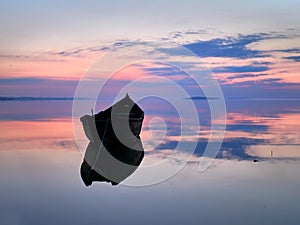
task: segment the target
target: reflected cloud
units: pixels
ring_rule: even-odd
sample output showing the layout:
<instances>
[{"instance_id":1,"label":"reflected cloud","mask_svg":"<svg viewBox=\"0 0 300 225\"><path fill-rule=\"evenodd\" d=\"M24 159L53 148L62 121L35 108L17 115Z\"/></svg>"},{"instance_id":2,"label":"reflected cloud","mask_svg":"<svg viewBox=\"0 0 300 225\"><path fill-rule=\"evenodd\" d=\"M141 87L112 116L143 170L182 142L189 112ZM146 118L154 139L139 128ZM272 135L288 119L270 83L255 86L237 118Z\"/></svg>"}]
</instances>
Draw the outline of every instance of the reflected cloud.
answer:
<instances>
[{"instance_id":1,"label":"reflected cloud","mask_svg":"<svg viewBox=\"0 0 300 225\"><path fill-rule=\"evenodd\" d=\"M300 157L300 143L296 145L289 145L285 144L281 145L267 145L269 144L263 145L257 145L247 146L245 150L245 151L247 155L261 158L266 159L270 158L277 159L299 159Z\"/></svg>"},{"instance_id":2,"label":"reflected cloud","mask_svg":"<svg viewBox=\"0 0 300 225\"><path fill-rule=\"evenodd\" d=\"M269 112L261 108L261 111L237 113L235 109L231 109L228 113L226 134L220 150L217 156L218 159L243 160L261 160L289 158L298 158L300 154L300 113L288 107L284 108L278 107L278 103L275 102L273 107L270 101L264 101L262 103L265 107L269 107ZM187 142L189 139L194 140L198 137L198 142L193 155L197 157L202 157L211 133L211 127L202 125L198 133L195 129L195 134L190 137L183 137ZM159 157L160 152L163 152L162 158L166 158L171 151L177 147L179 141L183 138L178 134L173 134L166 135L164 142L159 145L155 150L150 153L146 151L146 155L149 154L149 155ZM240 107L245 107L248 101L239 101ZM273 153L271 154L270 145L279 147L272 148ZM208 112L202 112L200 116L204 117ZM258 102L256 101L250 104L259 106ZM182 149L182 154L184 154L185 149ZM292 104L289 104L285 103L290 106L293 108ZM291 125L294 128L291 130ZM167 124L172 127L168 122Z\"/></svg>"},{"instance_id":3,"label":"reflected cloud","mask_svg":"<svg viewBox=\"0 0 300 225\"><path fill-rule=\"evenodd\" d=\"M64 99L57 100L53 99L50 101L46 100L38 99L34 101L25 101L21 100L11 101L0 101L0 108L1 106L0 115L0 121L45 121L61 119L67 119L71 118L71 114L72 102L71 100L62 100Z\"/></svg>"},{"instance_id":4,"label":"reflected cloud","mask_svg":"<svg viewBox=\"0 0 300 225\"><path fill-rule=\"evenodd\" d=\"M43 151L43 149L52 149L53 151L60 150L70 150L72 151L76 149L76 145L74 139L71 121L70 117L69 119L50 119L42 121L0 121L1 139L0 137L1 146L0 150L31 150L33 149Z\"/></svg>"},{"instance_id":5,"label":"reflected cloud","mask_svg":"<svg viewBox=\"0 0 300 225\"><path fill-rule=\"evenodd\" d=\"M228 100L227 105L227 128L225 138L216 159L239 160L267 160L298 159L300 154L300 118L299 101L276 101ZM42 151L47 148L53 151L76 150L71 120L67 113L72 108L66 101L52 102L36 101L22 103L13 101L8 104L3 102L0 117L1 141L1 150L27 150L34 149ZM192 142L198 140L195 150L190 162L198 162L202 157L211 133L210 118L210 110L203 104L207 101L195 101L201 118L200 127L190 127L190 136L182 136L179 131L181 126L179 115L163 102L153 101L158 104L149 104L153 99L141 103L146 113L144 124L141 133L145 150L145 156L141 166L151 165L166 159L174 159L172 163L181 162L181 157L186 157L186 149L180 149L176 157L173 153L180 141ZM166 126L162 126L161 120L151 120L157 118L163 119ZM10 111L12 114L10 118L6 117ZM26 114L30 117L26 118Z\"/></svg>"}]
</instances>

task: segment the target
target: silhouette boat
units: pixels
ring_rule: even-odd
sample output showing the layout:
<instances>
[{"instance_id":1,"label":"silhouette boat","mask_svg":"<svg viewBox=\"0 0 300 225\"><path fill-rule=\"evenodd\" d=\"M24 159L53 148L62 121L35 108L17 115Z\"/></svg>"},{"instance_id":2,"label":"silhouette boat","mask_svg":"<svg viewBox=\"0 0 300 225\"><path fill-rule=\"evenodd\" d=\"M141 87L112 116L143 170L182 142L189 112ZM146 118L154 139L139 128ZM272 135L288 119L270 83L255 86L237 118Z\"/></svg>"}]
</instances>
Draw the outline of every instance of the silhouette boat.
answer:
<instances>
[{"instance_id":1,"label":"silhouette boat","mask_svg":"<svg viewBox=\"0 0 300 225\"><path fill-rule=\"evenodd\" d=\"M109 182L113 185L117 185L133 173L141 163L144 156L144 149L140 138L140 134L144 117L144 112L127 94L124 98L107 109L94 115L86 115L80 118L85 133L90 142L87 147L82 165L80 170L82 179L86 186L91 185L93 181Z\"/></svg>"}]
</instances>

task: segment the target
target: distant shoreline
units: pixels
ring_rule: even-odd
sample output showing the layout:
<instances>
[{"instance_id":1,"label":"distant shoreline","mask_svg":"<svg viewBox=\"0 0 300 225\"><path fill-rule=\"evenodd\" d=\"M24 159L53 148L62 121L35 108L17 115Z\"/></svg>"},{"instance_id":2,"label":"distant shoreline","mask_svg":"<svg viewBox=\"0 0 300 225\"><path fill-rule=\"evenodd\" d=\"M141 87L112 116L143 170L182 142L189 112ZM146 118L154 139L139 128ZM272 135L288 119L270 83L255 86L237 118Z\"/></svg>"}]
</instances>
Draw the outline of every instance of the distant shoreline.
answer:
<instances>
[{"instance_id":1,"label":"distant shoreline","mask_svg":"<svg viewBox=\"0 0 300 225\"><path fill-rule=\"evenodd\" d=\"M6 97L0 96L0 101L72 101L76 99L77 100L89 100L93 98L80 98L62 97Z\"/></svg>"}]
</instances>

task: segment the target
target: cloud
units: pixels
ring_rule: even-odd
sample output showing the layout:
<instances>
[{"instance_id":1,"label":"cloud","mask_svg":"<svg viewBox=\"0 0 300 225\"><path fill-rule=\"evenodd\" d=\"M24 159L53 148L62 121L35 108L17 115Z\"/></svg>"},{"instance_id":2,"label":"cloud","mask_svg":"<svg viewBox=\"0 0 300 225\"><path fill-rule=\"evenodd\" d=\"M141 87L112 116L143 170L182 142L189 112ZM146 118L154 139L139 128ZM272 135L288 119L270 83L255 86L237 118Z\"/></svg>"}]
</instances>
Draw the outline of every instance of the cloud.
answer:
<instances>
[{"instance_id":1,"label":"cloud","mask_svg":"<svg viewBox=\"0 0 300 225\"><path fill-rule=\"evenodd\" d=\"M253 124L245 124L247 125L241 124L230 124L225 126L228 131L235 131L252 132L260 132L269 130L267 125Z\"/></svg>"},{"instance_id":2,"label":"cloud","mask_svg":"<svg viewBox=\"0 0 300 225\"><path fill-rule=\"evenodd\" d=\"M62 97L60 96L66 97L73 96L77 86L78 82L75 80L57 79L41 78L30 77L26 78L0 78L0 95L3 96L41 96L58 97Z\"/></svg>"},{"instance_id":3,"label":"cloud","mask_svg":"<svg viewBox=\"0 0 300 225\"><path fill-rule=\"evenodd\" d=\"M245 66L230 66L215 68L211 70L215 73L244 73L259 72L263 72L269 70L269 67L265 66L256 66L249 65Z\"/></svg>"},{"instance_id":4,"label":"cloud","mask_svg":"<svg viewBox=\"0 0 300 225\"><path fill-rule=\"evenodd\" d=\"M140 69L144 72L148 73L152 75L161 76L171 76L180 75L184 75L184 72L175 67L170 66L165 64L159 63L153 63L152 65L148 66L146 66L140 65Z\"/></svg>"},{"instance_id":5,"label":"cloud","mask_svg":"<svg viewBox=\"0 0 300 225\"><path fill-rule=\"evenodd\" d=\"M60 85L77 85L78 81L74 80L57 79L39 78L32 77L28 77L26 78L0 78L0 85L3 84L10 84L25 85L29 84L30 85L40 85L44 84L53 85L59 84Z\"/></svg>"},{"instance_id":6,"label":"cloud","mask_svg":"<svg viewBox=\"0 0 300 225\"><path fill-rule=\"evenodd\" d=\"M49 53L43 54L28 55L31 53L27 53L29 54L0 54L0 58L8 59L23 60L38 62L41 61L55 62L59 62L64 61L61 59L51 57L54 55L57 55L57 53L53 54L52 52L49 57Z\"/></svg>"},{"instance_id":7,"label":"cloud","mask_svg":"<svg viewBox=\"0 0 300 225\"><path fill-rule=\"evenodd\" d=\"M269 62L265 62L267 61L263 62L259 62L255 61L254 63L253 61L253 65L272 65L275 63Z\"/></svg>"},{"instance_id":8,"label":"cloud","mask_svg":"<svg viewBox=\"0 0 300 225\"><path fill-rule=\"evenodd\" d=\"M222 84L223 95L227 99L243 98L256 99L294 99L300 97L300 84L294 83L286 83L277 81L260 83L262 81L247 81L243 82L236 82L232 84ZM241 108L242 111L245 108Z\"/></svg>"},{"instance_id":9,"label":"cloud","mask_svg":"<svg viewBox=\"0 0 300 225\"><path fill-rule=\"evenodd\" d=\"M200 41L193 43L183 45L185 47L192 51L197 55L201 57L216 57L237 58L242 59L262 57L266 56L264 52L256 50L252 50L247 47L247 45L263 40L270 38L269 34L262 33L260 34L244 35L240 35L237 37L217 38L206 41Z\"/></svg>"},{"instance_id":10,"label":"cloud","mask_svg":"<svg viewBox=\"0 0 300 225\"><path fill-rule=\"evenodd\" d=\"M73 56L78 55L78 54L83 52L87 50L88 49L85 49L81 48L83 49L76 49L68 51L62 51L55 54L57 54L61 56Z\"/></svg>"},{"instance_id":11,"label":"cloud","mask_svg":"<svg viewBox=\"0 0 300 225\"><path fill-rule=\"evenodd\" d=\"M274 77L274 80L268 80L267 82L270 87L286 88L289 87L299 87L300 89L300 83L284 82L277 82L282 80L279 78L278 77L276 81Z\"/></svg>"},{"instance_id":12,"label":"cloud","mask_svg":"<svg viewBox=\"0 0 300 225\"><path fill-rule=\"evenodd\" d=\"M138 40L116 40L116 41L109 43L106 44L100 47L96 48L96 50L103 51L111 51L116 49L128 47L141 46L147 46L151 45L151 42L144 41ZM92 48L88 49L91 50L92 50ZM95 51L95 48L94 49Z\"/></svg>"},{"instance_id":13,"label":"cloud","mask_svg":"<svg viewBox=\"0 0 300 225\"><path fill-rule=\"evenodd\" d=\"M300 53L300 49L298 48L293 48L289 49L285 49L279 50L273 50L277 52L292 53Z\"/></svg>"},{"instance_id":14,"label":"cloud","mask_svg":"<svg viewBox=\"0 0 300 225\"><path fill-rule=\"evenodd\" d=\"M158 39L151 42L143 41L138 39L130 40L117 40L106 43L96 43L92 46L78 46L72 49L62 49L59 51L49 51L42 53L30 55L0 55L1 58L9 57L22 58L34 61L42 60L65 61L69 60L67 56L75 56L80 59L92 52L114 51L116 49L136 46L141 47L146 46L145 51L156 52L155 50L169 54L182 63L182 68L188 68L197 70L203 79L211 74L200 71L199 64L200 57L219 57L219 59L205 59L209 62L211 60L214 73L229 73L224 77L229 79L248 78L253 78L252 81L238 82L235 80L229 84L223 83L227 87L231 86L236 88L239 86L274 87L272 91L276 92L276 87L295 87L300 84L289 82L293 80L288 76L284 79L276 78L266 79L269 75L281 77L281 78L290 72L288 67L283 66L282 71L272 70L272 65L276 62L280 66L280 62L273 59L278 59L277 51L285 53L279 55L281 61L292 60L296 62L300 62L300 56L296 56L300 51L300 49L290 45L287 49L280 50L276 50L276 46L271 47L271 51L252 49L248 45L257 43L264 40L270 40L276 44L276 38L289 38L289 36L276 33L262 33L246 35L230 36L224 37L222 33L212 35L206 30L190 31L186 31L171 33L171 37ZM12 93L12 86L20 92L19 90L32 87L45 91L49 85L56 90L62 87L66 87L70 89L75 89L77 82L68 80L52 79L32 77L26 78L5 78L0 80L1 88L5 86L7 92ZM188 75L174 67L162 64L156 65L141 66L140 69L151 75L161 76L174 81L190 90L196 86L188 76ZM155 45L155 41L158 43L168 43L174 41L194 52L197 55L192 54L185 58L181 57L187 55L187 50L182 47L157 49L159 45ZM201 96L200 94L191 92L192 96ZM198 40L199 37L205 37L207 40ZM268 58L261 58L270 54ZM7 93L2 89L0 93ZM64 68L69 68L66 63ZM242 89L238 92L243 93ZM38 75L42 73L39 70ZM52 74L58 76L61 74ZM135 78L132 76L129 80ZM34 74L29 76L36 76ZM122 86L118 84L117 87Z\"/></svg>"},{"instance_id":15,"label":"cloud","mask_svg":"<svg viewBox=\"0 0 300 225\"><path fill-rule=\"evenodd\" d=\"M264 73L260 74L250 74L246 73L248 74L240 74L228 77L226 78L231 79L246 78L253 78L265 76L269 75Z\"/></svg>"},{"instance_id":16,"label":"cloud","mask_svg":"<svg viewBox=\"0 0 300 225\"><path fill-rule=\"evenodd\" d=\"M254 80L249 81L235 82L234 84L230 84L231 87L239 87L245 86L254 87L257 89L262 89L268 87L286 88L287 87L299 87L300 85L299 83L285 82L284 82L282 78L270 78L268 79L257 80L253 81ZM227 86L229 85L225 85L223 86ZM240 92L242 92L241 90Z\"/></svg>"},{"instance_id":17,"label":"cloud","mask_svg":"<svg viewBox=\"0 0 300 225\"><path fill-rule=\"evenodd\" d=\"M292 60L296 62L300 62L300 56L290 56L288 57L284 57L285 59Z\"/></svg>"}]
</instances>

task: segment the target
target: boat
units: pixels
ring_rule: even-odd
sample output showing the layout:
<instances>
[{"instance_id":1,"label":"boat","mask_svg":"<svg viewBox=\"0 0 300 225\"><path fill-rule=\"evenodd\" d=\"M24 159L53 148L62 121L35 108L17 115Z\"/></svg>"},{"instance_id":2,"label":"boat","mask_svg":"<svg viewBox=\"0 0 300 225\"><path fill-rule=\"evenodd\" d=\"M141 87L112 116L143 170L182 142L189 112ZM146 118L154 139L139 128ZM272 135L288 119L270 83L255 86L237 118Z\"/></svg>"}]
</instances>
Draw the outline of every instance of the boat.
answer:
<instances>
[{"instance_id":1,"label":"boat","mask_svg":"<svg viewBox=\"0 0 300 225\"><path fill-rule=\"evenodd\" d=\"M80 171L82 179L85 185L89 186L95 181L104 182L108 182L113 185L117 185L129 176L138 168L142 161L144 156L144 151L140 135L141 130L144 117L144 112L127 94L125 97L107 109L94 115L85 115L80 118L85 133L90 142L87 147Z\"/></svg>"}]
</instances>

